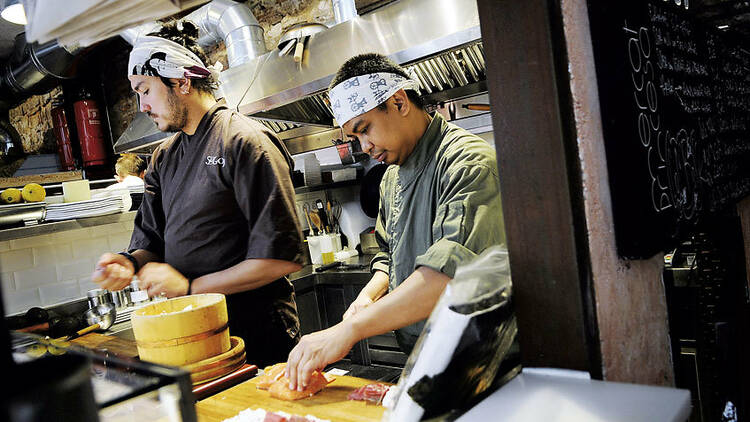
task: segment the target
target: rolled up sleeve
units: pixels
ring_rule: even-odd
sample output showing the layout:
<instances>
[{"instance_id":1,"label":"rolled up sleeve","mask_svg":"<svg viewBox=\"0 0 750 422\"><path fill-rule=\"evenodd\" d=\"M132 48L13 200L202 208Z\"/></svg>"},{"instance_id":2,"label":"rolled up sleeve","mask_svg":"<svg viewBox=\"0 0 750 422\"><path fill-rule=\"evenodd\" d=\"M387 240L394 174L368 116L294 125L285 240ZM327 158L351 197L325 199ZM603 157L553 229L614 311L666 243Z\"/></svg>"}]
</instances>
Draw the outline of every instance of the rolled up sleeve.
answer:
<instances>
[{"instance_id":1,"label":"rolled up sleeve","mask_svg":"<svg viewBox=\"0 0 750 422\"><path fill-rule=\"evenodd\" d=\"M389 274L390 259L389 238L385 222L386 214L385 201L383 201L384 193L382 186L380 187L380 196L378 216L376 220L375 233L376 240L380 250L371 261L370 266L370 272L380 271Z\"/></svg>"},{"instance_id":2,"label":"rolled up sleeve","mask_svg":"<svg viewBox=\"0 0 750 422\"><path fill-rule=\"evenodd\" d=\"M499 179L494 168L481 164L462 166L444 176L442 193L438 201L437 211L432 226L433 244L422 254L415 258L415 269L424 266L453 277L458 266L471 260L489 246L504 243L505 239L499 190Z\"/></svg>"}]
</instances>

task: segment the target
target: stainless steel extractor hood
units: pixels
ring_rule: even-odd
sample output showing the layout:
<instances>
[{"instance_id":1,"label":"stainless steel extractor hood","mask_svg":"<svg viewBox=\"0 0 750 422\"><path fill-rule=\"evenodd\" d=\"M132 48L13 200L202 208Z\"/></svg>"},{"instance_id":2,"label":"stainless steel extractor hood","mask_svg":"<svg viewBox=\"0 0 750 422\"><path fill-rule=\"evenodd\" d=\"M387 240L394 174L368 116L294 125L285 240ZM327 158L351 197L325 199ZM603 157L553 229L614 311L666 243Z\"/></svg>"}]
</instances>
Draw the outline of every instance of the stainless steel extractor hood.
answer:
<instances>
[{"instance_id":1,"label":"stainless steel extractor hood","mask_svg":"<svg viewBox=\"0 0 750 422\"><path fill-rule=\"evenodd\" d=\"M302 63L296 63L291 56L279 54L278 50L269 52L242 65L223 71L220 78L227 102L244 114L258 118L277 133L297 130L300 125L328 127L335 125L325 90L342 63L354 55L369 52L377 52L388 56L411 71L422 87L422 94L436 102L486 91L484 54L482 46L476 0L401 0L382 7L369 14L356 17L313 35L306 42Z\"/></svg>"}]
</instances>

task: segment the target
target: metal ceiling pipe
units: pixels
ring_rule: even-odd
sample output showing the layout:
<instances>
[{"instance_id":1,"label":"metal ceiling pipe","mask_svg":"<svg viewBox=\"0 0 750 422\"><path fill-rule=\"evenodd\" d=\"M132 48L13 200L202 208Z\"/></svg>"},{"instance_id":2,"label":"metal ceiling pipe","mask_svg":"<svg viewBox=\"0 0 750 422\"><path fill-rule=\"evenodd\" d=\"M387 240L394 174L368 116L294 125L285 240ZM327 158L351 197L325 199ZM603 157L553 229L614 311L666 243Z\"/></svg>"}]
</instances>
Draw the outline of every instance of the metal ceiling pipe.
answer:
<instances>
[{"instance_id":1,"label":"metal ceiling pipe","mask_svg":"<svg viewBox=\"0 0 750 422\"><path fill-rule=\"evenodd\" d=\"M199 28L201 36L198 41L201 46L211 45L223 41L226 46L228 66L232 67L246 63L253 59L267 53L264 38L264 31L250 9L244 4L229 0L213 0L213 1L186 16L181 20L194 22Z\"/></svg>"},{"instance_id":2,"label":"metal ceiling pipe","mask_svg":"<svg viewBox=\"0 0 750 422\"><path fill-rule=\"evenodd\" d=\"M335 23L338 24L352 19L358 16L357 9L356 10L355 0L332 0L332 4L333 8Z\"/></svg>"},{"instance_id":3,"label":"metal ceiling pipe","mask_svg":"<svg viewBox=\"0 0 750 422\"><path fill-rule=\"evenodd\" d=\"M183 21L190 21L198 27L200 36L198 40L199 45L204 46L213 45L224 40L227 53L227 59L229 67L244 64L257 57L266 53L263 29L248 7L244 4L229 0L214 0L181 19ZM137 41L139 37L158 30L159 24L155 22L150 22L123 31L119 34L132 45Z\"/></svg>"},{"instance_id":4,"label":"metal ceiling pipe","mask_svg":"<svg viewBox=\"0 0 750 422\"><path fill-rule=\"evenodd\" d=\"M26 43L24 33L17 35L13 53L3 65L0 71L0 110L7 109L16 105L30 96L46 93L60 83L59 79L68 79L73 77L72 65L76 57L76 49L68 49L54 41L43 44L34 43L30 44Z\"/></svg>"},{"instance_id":5,"label":"metal ceiling pipe","mask_svg":"<svg viewBox=\"0 0 750 422\"><path fill-rule=\"evenodd\" d=\"M134 45L140 37L145 35L149 33L157 31L160 26L157 22L148 22L125 30L118 34L130 44Z\"/></svg>"}]
</instances>

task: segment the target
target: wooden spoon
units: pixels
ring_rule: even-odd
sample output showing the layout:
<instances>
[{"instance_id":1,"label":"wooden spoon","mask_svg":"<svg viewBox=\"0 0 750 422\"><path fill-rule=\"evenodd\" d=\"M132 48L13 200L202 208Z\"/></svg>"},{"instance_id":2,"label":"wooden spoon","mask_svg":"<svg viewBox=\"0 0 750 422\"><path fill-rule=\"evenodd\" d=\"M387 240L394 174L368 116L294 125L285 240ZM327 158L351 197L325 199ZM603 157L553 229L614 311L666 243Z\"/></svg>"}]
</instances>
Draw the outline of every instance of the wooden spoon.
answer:
<instances>
[{"instance_id":1,"label":"wooden spoon","mask_svg":"<svg viewBox=\"0 0 750 422\"><path fill-rule=\"evenodd\" d=\"M319 234L320 232L321 234L321 220L317 212L315 211L310 211L310 219L313 224L316 228Z\"/></svg>"}]
</instances>

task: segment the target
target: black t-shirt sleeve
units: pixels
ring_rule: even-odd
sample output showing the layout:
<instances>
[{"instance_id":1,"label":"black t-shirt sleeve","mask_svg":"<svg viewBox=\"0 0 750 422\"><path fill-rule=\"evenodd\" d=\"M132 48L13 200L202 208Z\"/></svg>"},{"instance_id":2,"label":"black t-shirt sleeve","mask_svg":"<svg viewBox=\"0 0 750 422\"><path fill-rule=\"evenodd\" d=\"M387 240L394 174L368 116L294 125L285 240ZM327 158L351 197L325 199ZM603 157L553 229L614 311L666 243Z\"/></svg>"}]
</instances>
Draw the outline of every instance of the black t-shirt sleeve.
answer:
<instances>
[{"instance_id":1,"label":"black t-shirt sleeve","mask_svg":"<svg viewBox=\"0 0 750 422\"><path fill-rule=\"evenodd\" d=\"M241 142L235 160L232 177L236 200L248 222L248 242L246 259L277 259L304 264L301 227L298 221L295 209L294 192L287 158L263 132L255 132L252 136L257 136L256 142Z\"/></svg>"},{"instance_id":2,"label":"black t-shirt sleeve","mask_svg":"<svg viewBox=\"0 0 750 422\"><path fill-rule=\"evenodd\" d=\"M144 192L143 200L136 215L133 232L128 250L131 252L138 249L144 249L164 258L164 237L165 217L162 202L161 188L158 167L161 158L160 154L161 150L157 149L152 156L151 161L147 169L144 179Z\"/></svg>"}]
</instances>

